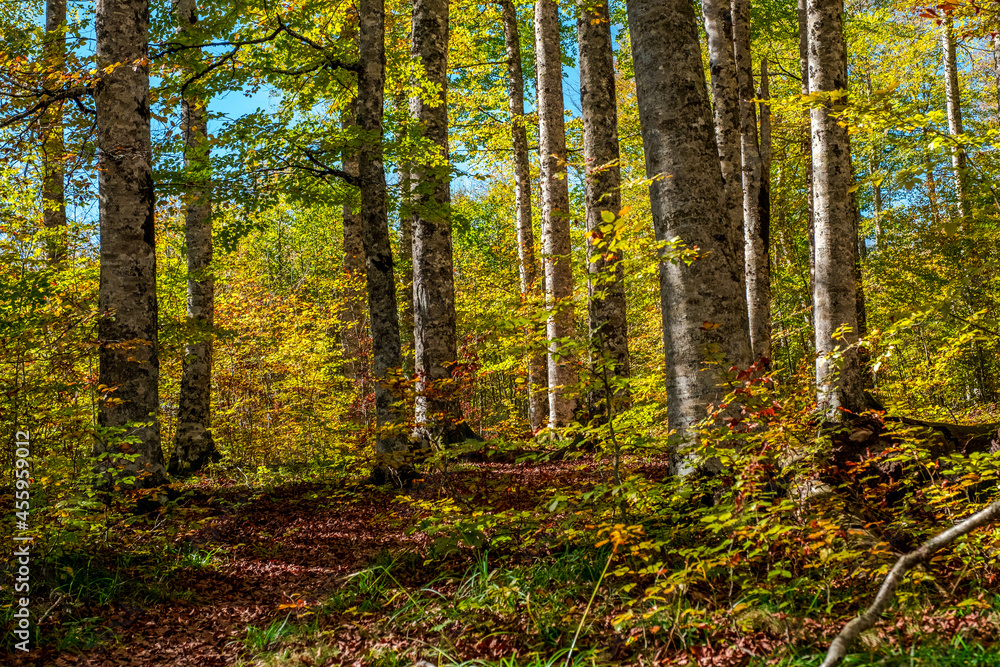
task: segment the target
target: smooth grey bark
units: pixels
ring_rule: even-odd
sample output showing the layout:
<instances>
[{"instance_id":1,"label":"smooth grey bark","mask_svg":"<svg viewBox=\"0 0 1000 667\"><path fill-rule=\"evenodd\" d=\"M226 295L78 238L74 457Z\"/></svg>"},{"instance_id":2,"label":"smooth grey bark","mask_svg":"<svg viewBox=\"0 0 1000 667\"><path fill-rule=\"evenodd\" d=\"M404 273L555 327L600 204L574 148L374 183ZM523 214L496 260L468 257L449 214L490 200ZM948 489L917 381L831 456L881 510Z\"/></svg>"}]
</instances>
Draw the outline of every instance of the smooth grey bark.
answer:
<instances>
[{"instance_id":1,"label":"smooth grey bark","mask_svg":"<svg viewBox=\"0 0 1000 667\"><path fill-rule=\"evenodd\" d=\"M557 428L567 426L572 419L577 404L575 396L576 374L574 356L565 342L574 335L574 315L569 203L567 173L558 5L554 0L536 0L534 22L536 61L536 88L538 92L539 143L543 258L545 277L546 305L550 312L547 324L548 358L549 425Z\"/></svg>"},{"instance_id":2,"label":"smooth grey bark","mask_svg":"<svg viewBox=\"0 0 1000 667\"><path fill-rule=\"evenodd\" d=\"M447 102L448 0L414 0L413 6L411 58L421 62L423 76L420 80L434 91L432 100L417 95L410 99L410 115L419 123L422 137L434 143L436 154L428 154L422 164L414 165L411 195L412 217L414 323L414 351L416 384L415 415L420 435L447 443L464 440L467 435L452 373L457 357L455 300L452 237L450 206L450 177Z\"/></svg>"},{"instance_id":3,"label":"smooth grey bark","mask_svg":"<svg viewBox=\"0 0 1000 667\"><path fill-rule=\"evenodd\" d=\"M603 418L626 407L630 395L626 384L620 381L630 376L623 256L621 249L610 247L616 237L613 225L604 220L603 216L619 217L621 205L616 83L610 22L607 0L580 0L577 27L579 51L579 74L584 141L586 226L591 235L587 247L588 272L590 277L589 330L592 354L597 363L595 374L598 380L591 392L592 413Z\"/></svg>"},{"instance_id":4,"label":"smooth grey bark","mask_svg":"<svg viewBox=\"0 0 1000 667\"><path fill-rule=\"evenodd\" d=\"M376 385L376 480L402 483L399 469L406 464L405 457L409 444L399 397L392 392L402 366L400 336L392 256L388 223L386 182L383 163L383 126L385 67L385 15L384 0L358 0L360 34L359 45L361 70L358 79L357 123L362 137L359 160L360 191L370 328L373 340L372 369Z\"/></svg>"},{"instance_id":5,"label":"smooth grey bark","mask_svg":"<svg viewBox=\"0 0 1000 667\"><path fill-rule=\"evenodd\" d=\"M949 133L953 137L957 137L963 133L963 125L956 53L954 27L950 14L946 14L941 33ZM966 154L964 146L954 143L951 149L959 217L964 220L969 214Z\"/></svg>"},{"instance_id":6,"label":"smooth grey bark","mask_svg":"<svg viewBox=\"0 0 1000 667\"><path fill-rule=\"evenodd\" d=\"M732 0L733 37L739 99L743 197L744 257L750 338L755 359L770 359L771 352L770 331L771 327L770 296L769 218L770 214L769 193L763 184L763 166L758 138L757 117L754 101L756 94L754 86L750 45L750 0Z\"/></svg>"},{"instance_id":7,"label":"smooth grey bark","mask_svg":"<svg viewBox=\"0 0 1000 667\"><path fill-rule=\"evenodd\" d=\"M805 168L808 226L810 294L812 294L812 286L815 281L815 270L814 205L812 172L810 114L807 109L804 113L803 151L805 164ZM804 96L809 94L808 28L807 7L807 0L798 0L797 5L798 31L798 39L801 91Z\"/></svg>"},{"instance_id":8,"label":"smooth grey bark","mask_svg":"<svg viewBox=\"0 0 1000 667\"><path fill-rule=\"evenodd\" d=\"M193 86L187 89L181 103L181 129L184 141L185 171L183 202L185 209L185 241L187 257L187 324L193 331L194 340L185 344L179 395L178 420L173 452L168 470L171 475L186 475L199 471L207 464L220 458L211 431L211 388L213 361L214 283L211 267L213 252L212 229L212 196L210 178L210 151L207 126L207 101L199 87ZM181 34L189 33L198 21L196 0L177 0L174 4ZM190 78L196 74L195 67L185 67Z\"/></svg>"},{"instance_id":9,"label":"smooth grey bark","mask_svg":"<svg viewBox=\"0 0 1000 667\"><path fill-rule=\"evenodd\" d=\"M48 233L46 241L46 253L49 261L57 265L65 258L67 251L67 226L65 196L65 180L63 164L65 157L64 134L61 104L54 104L47 107L41 118L40 128L42 137L43 169L42 190L43 224ZM58 89L62 84L59 78L63 72L66 53L66 39L65 35L67 6L67 0L46 0L45 9L46 35L44 45L44 54L52 89Z\"/></svg>"},{"instance_id":10,"label":"smooth grey bark","mask_svg":"<svg viewBox=\"0 0 1000 667\"><path fill-rule=\"evenodd\" d=\"M344 254L343 269L345 305L340 315L343 329L341 347L345 362L344 369L345 376L353 380L362 380L365 363L366 300L361 287L365 272L365 261L362 217L353 200L346 200L342 206L343 246ZM357 44L358 18L355 8L349 7L345 19L345 23L339 39L347 45ZM359 177L358 149L352 142L343 149L342 166L344 172L353 177ZM356 130L356 119L357 96L348 101L340 123L345 131Z\"/></svg>"},{"instance_id":11,"label":"smooth grey bark","mask_svg":"<svg viewBox=\"0 0 1000 667\"><path fill-rule=\"evenodd\" d=\"M745 293L738 278L739 264L729 234L731 222L725 207L725 195L692 4L684 0L628 0L627 9L635 68L638 105L647 176L654 179L649 189L656 238L662 242L678 237L688 248L699 247L699 260L689 263L661 258L659 269L669 426L679 433L683 444L672 458L672 469L679 474L689 473L693 467L684 447L691 440L691 428L706 416L706 407L726 395L727 369L731 363L745 368L751 361Z\"/></svg>"},{"instance_id":12,"label":"smooth grey bark","mask_svg":"<svg viewBox=\"0 0 1000 667\"><path fill-rule=\"evenodd\" d=\"M726 190L727 209L732 219L732 230L730 235L740 267L739 276L745 287L743 209L743 190L739 91L734 51L732 5L729 0L702 0L702 9L708 42L709 67L716 137L723 178Z\"/></svg>"},{"instance_id":13,"label":"smooth grey bark","mask_svg":"<svg viewBox=\"0 0 1000 667\"><path fill-rule=\"evenodd\" d=\"M516 11L512 0L499 0L504 33L507 61L507 72L512 132L512 142L515 185L516 227L518 243L520 290L522 299L537 298L540 289L536 257L536 248L532 222L530 161L523 95L524 83L519 31ZM528 361L528 391L529 421L532 432L536 432L545 426L548 419L547 370L545 354L530 350Z\"/></svg>"},{"instance_id":14,"label":"smooth grey bark","mask_svg":"<svg viewBox=\"0 0 1000 667\"><path fill-rule=\"evenodd\" d=\"M856 270L857 234L850 188L852 176L848 129L838 122L837 114L846 104L847 80L842 0L808 0L809 60L810 93L828 95L826 103L811 109L813 180L815 227L815 280L813 285L815 320L817 399L818 409L832 419L840 419L840 408L853 412L864 410L861 372L856 344L858 337ZM835 339L833 334L846 328L843 339Z\"/></svg>"},{"instance_id":15,"label":"smooth grey bark","mask_svg":"<svg viewBox=\"0 0 1000 667\"><path fill-rule=\"evenodd\" d=\"M948 546L956 539L1000 519L1000 499L926 541L918 549L900 557L886 576L872 604L858 617L849 622L832 642L821 667L833 667L841 662L862 633L873 627L892 602L895 592L909 571L928 562L936 552Z\"/></svg>"},{"instance_id":16,"label":"smooth grey bark","mask_svg":"<svg viewBox=\"0 0 1000 667\"><path fill-rule=\"evenodd\" d=\"M344 330L342 341L342 349L345 360L345 375L355 381L362 378L365 361L364 341L366 325L366 301L362 289L366 265L364 248L362 215L355 211L354 202L348 201L343 204L342 209L344 258L343 263L343 273L345 281L345 306L342 315ZM344 150L343 169L347 174L357 177L359 173L357 150L353 147ZM353 99L344 115L342 126L346 129L356 126L355 101Z\"/></svg>"},{"instance_id":17,"label":"smooth grey bark","mask_svg":"<svg viewBox=\"0 0 1000 667\"><path fill-rule=\"evenodd\" d=\"M98 434L94 455L138 455L134 461L123 459L100 461L99 470L116 469L117 477L136 475L135 486L156 486L166 479L157 412L159 365L158 355L154 191L151 167L148 55L148 5L146 0L98 0L96 7L96 64L100 70L118 65L98 79L94 92L96 107L100 227L99 338L99 384L109 387L109 394L99 403L98 424L103 429L116 429Z\"/></svg>"},{"instance_id":18,"label":"smooth grey bark","mask_svg":"<svg viewBox=\"0 0 1000 667\"><path fill-rule=\"evenodd\" d=\"M413 222L412 191L415 184L412 173L412 166L408 156L404 156L400 162L398 170L400 197L400 226L398 276L403 294L401 334L401 342L403 353L403 369L407 377L412 377L414 370L414 306L413 283ZM397 108L403 111L400 132L400 139L407 139L410 132L409 111L409 100L401 92L397 97Z\"/></svg>"}]
</instances>

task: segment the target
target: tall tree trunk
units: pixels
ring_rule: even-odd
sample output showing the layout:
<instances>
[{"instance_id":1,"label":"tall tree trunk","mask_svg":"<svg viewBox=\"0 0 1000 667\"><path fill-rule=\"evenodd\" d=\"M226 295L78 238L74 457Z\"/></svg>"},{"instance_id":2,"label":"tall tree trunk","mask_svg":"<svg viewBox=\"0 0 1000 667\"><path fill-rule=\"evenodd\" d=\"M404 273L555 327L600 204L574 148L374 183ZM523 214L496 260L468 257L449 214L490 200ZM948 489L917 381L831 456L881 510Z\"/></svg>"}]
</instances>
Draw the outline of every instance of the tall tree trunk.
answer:
<instances>
[{"instance_id":1,"label":"tall tree trunk","mask_svg":"<svg viewBox=\"0 0 1000 667\"><path fill-rule=\"evenodd\" d=\"M628 378L630 373L622 250L609 248L616 236L612 221L619 217L621 205L616 83L609 13L606 0L581 0L578 21L579 67L586 173L585 186L586 226L591 235L587 247L588 270L590 274L589 329L593 357L599 366L595 368L597 387L592 394L595 415L606 416L626 407L629 396L628 388L616 380ZM616 407L611 405L612 399L620 404Z\"/></svg>"},{"instance_id":2,"label":"tall tree trunk","mask_svg":"<svg viewBox=\"0 0 1000 667\"><path fill-rule=\"evenodd\" d=\"M536 0L534 20L538 101L543 260L545 269L546 302L550 312L547 324L549 408L551 427L565 427L572 420L575 407L576 375L573 356L564 342L574 335L574 315L569 203L567 173L558 5L554 0Z\"/></svg>"},{"instance_id":3,"label":"tall tree trunk","mask_svg":"<svg viewBox=\"0 0 1000 667\"><path fill-rule=\"evenodd\" d=\"M760 62L760 76L761 80L759 93L760 103L760 150L762 165L762 186L770 193L771 188L772 144L771 116L768 61L765 56ZM768 201L768 209L770 214L770 201Z\"/></svg>"},{"instance_id":4,"label":"tall tree trunk","mask_svg":"<svg viewBox=\"0 0 1000 667\"><path fill-rule=\"evenodd\" d=\"M342 348L345 360L345 375L354 380L362 380L365 358L364 340L366 321L366 310L365 296L362 291L362 284L365 274L365 258L363 236L363 222L362 215L354 210L354 202L345 202L342 207L344 259L343 270L346 288L345 293L346 301L343 315L344 330ZM345 149L343 168L346 173L355 176L359 174L357 150L353 147ZM356 98L349 105L341 125L346 129L356 125Z\"/></svg>"},{"instance_id":5,"label":"tall tree trunk","mask_svg":"<svg viewBox=\"0 0 1000 667\"><path fill-rule=\"evenodd\" d=\"M664 242L678 236L688 248L699 247L699 259L691 263L670 261L665 255L659 265L669 423L687 444L692 437L691 428L706 415L706 406L724 397L726 370L731 363L745 367L751 360L745 292L741 290L738 261L730 238L731 220L725 208L725 195L699 46L693 5L685 0L628 0L627 8L635 67L638 105L648 177L656 177L649 188L656 239ZM683 445L672 461L674 471L683 475L691 471L691 461Z\"/></svg>"},{"instance_id":6,"label":"tall tree trunk","mask_svg":"<svg viewBox=\"0 0 1000 667\"><path fill-rule=\"evenodd\" d=\"M755 103L756 91L754 86L750 45L750 0L732 0L734 50L739 96L741 141L746 287L750 334L754 359L771 358L770 330L771 326L770 303L769 236L769 193L763 185L762 163L758 136Z\"/></svg>"},{"instance_id":7,"label":"tall tree trunk","mask_svg":"<svg viewBox=\"0 0 1000 667\"><path fill-rule=\"evenodd\" d=\"M532 222L530 161L523 97L524 85L520 41L516 11L512 0L500 0L501 13L506 47L515 185L516 224L518 246L520 289L523 300L539 294L538 274L535 253L535 243ZM547 372L545 355L531 349L528 362L529 420L533 433L544 427L548 419Z\"/></svg>"},{"instance_id":8,"label":"tall tree trunk","mask_svg":"<svg viewBox=\"0 0 1000 667\"><path fill-rule=\"evenodd\" d=\"M393 387L402 365L401 346L392 256L388 223L386 182L383 163L383 125L385 66L385 17L384 0L358 0L361 72L358 78L357 123L363 139L359 153L360 192L370 325L373 340L372 369L376 385L376 481L390 481L400 484L399 468L404 464L409 441L405 433L405 422L399 403L400 397L393 394Z\"/></svg>"},{"instance_id":9,"label":"tall tree trunk","mask_svg":"<svg viewBox=\"0 0 1000 667\"><path fill-rule=\"evenodd\" d=\"M742 158L739 92L734 51L732 6L729 0L703 0L702 5L708 44L709 64L716 138L726 193L726 206L732 221L731 237L738 263L741 283L745 289Z\"/></svg>"},{"instance_id":10,"label":"tall tree trunk","mask_svg":"<svg viewBox=\"0 0 1000 667\"><path fill-rule=\"evenodd\" d=\"M192 85L185 93L181 105L181 125L185 148L185 242L187 254L187 318L189 327L194 331L195 340L185 345L179 399L178 423L169 473L184 475L196 472L207 464L220 458L211 433L211 388L213 356L212 328L214 321L214 279L210 267L213 254L212 231L212 196L210 178L210 159L207 125L207 102L202 90ZM198 20L196 0L178 0L175 4L181 36L189 35ZM195 67L185 67L185 74L190 78L197 74Z\"/></svg>"},{"instance_id":11,"label":"tall tree trunk","mask_svg":"<svg viewBox=\"0 0 1000 667\"><path fill-rule=\"evenodd\" d=\"M365 349L364 342L366 323L366 304L362 288L365 271L362 215L356 211L356 202L352 198L342 204L343 242L344 257L343 270L345 304L340 316L343 329L341 347L344 358L344 375L354 381L362 380L365 366ZM358 17L356 9L352 5L347 10L339 40L345 46L356 46L358 38ZM342 168L348 174L358 178L358 151L354 145L344 147L342 154ZM348 102L342 115L341 126L346 132L357 126L357 96Z\"/></svg>"},{"instance_id":12,"label":"tall tree trunk","mask_svg":"<svg viewBox=\"0 0 1000 667\"><path fill-rule=\"evenodd\" d=\"M403 353L403 368L407 377L412 377L414 369L414 305L413 282L413 215L412 196L415 185L412 172L412 166L407 156L400 161L398 172L400 195L400 208L399 212L400 224L399 252L400 256L398 276L403 292L401 336L401 342ZM406 138L409 134L409 101L403 93L397 97L398 108L405 111L402 115L400 138Z\"/></svg>"},{"instance_id":13,"label":"tall tree trunk","mask_svg":"<svg viewBox=\"0 0 1000 667\"><path fill-rule=\"evenodd\" d=\"M957 137L963 133L963 125L953 22L951 15L946 15L942 28L942 49L943 53L947 110L950 136ZM964 146L955 143L952 147L952 163L955 174L955 185L959 216L964 221L969 214L966 155Z\"/></svg>"},{"instance_id":14,"label":"tall tree trunk","mask_svg":"<svg viewBox=\"0 0 1000 667\"><path fill-rule=\"evenodd\" d=\"M807 109L804 114L802 141L805 166L805 171L807 206L807 221L809 252L809 258L810 300L812 295L812 286L815 282L815 225L813 187L811 145L810 113ZM809 54L807 0L798 0L797 5L799 61L800 68L801 90L802 95L808 95L810 89L808 52ZM814 303L813 306L810 312L814 312Z\"/></svg>"},{"instance_id":15,"label":"tall tree trunk","mask_svg":"<svg viewBox=\"0 0 1000 667\"><path fill-rule=\"evenodd\" d=\"M148 5L146 0L101 0L96 7L96 61L99 71L118 65L99 79L95 88L100 206L99 363L99 383L114 390L99 404L98 425L116 431L99 433L94 454L137 455L133 462L125 458L102 462L102 469L115 468L124 476L136 475L136 486L154 486L166 481L158 417L158 355L155 232L148 89Z\"/></svg>"},{"instance_id":16,"label":"tall tree trunk","mask_svg":"<svg viewBox=\"0 0 1000 667\"><path fill-rule=\"evenodd\" d=\"M847 81L842 0L808 0L809 54L810 92L830 95L831 99L825 104L811 110L816 272L814 285L816 364L819 409L832 419L839 418L839 407L857 413L864 408L860 365L855 344L858 338L856 271L857 234L850 190L852 176L848 130L838 122L836 112L844 108L846 98L833 99L838 92L846 95ZM835 339L834 334L845 327L850 329L841 340ZM837 348L841 349L839 359L832 356Z\"/></svg>"},{"instance_id":17,"label":"tall tree trunk","mask_svg":"<svg viewBox=\"0 0 1000 667\"><path fill-rule=\"evenodd\" d=\"M997 103L996 118L997 122L1000 123L1000 37L994 36L991 41L993 61L994 83L994 95Z\"/></svg>"},{"instance_id":18,"label":"tall tree trunk","mask_svg":"<svg viewBox=\"0 0 1000 667\"><path fill-rule=\"evenodd\" d=\"M46 109L41 120L43 164L42 201L43 207L43 223L48 235L46 239L46 254L51 263L57 265L65 258L67 250L67 235L64 181L64 166L65 154L62 109L61 104L53 104ZM62 85L61 76L63 72L66 53L66 40L65 36L67 5L67 0L46 0L45 8L46 33L44 51L50 88L57 89Z\"/></svg>"},{"instance_id":19,"label":"tall tree trunk","mask_svg":"<svg viewBox=\"0 0 1000 667\"><path fill-rule=\"evenodd\" d=\"M415 186L412 192L414 331L414 351L417 394L415 404L416 422L423 435L447 443L464 440L469 428L463 421L452 372L457 356L455 298L450 205L450 166L448 159L447 72L449 0L414 0L412 26L412 58L421 62L425 81L437 89L436 99L427 102L423 96L413 96L410 101L411 115L420 123L422 136L436 144L437 154L415 168L413 175Z\"/></svg>"}]
</instances>

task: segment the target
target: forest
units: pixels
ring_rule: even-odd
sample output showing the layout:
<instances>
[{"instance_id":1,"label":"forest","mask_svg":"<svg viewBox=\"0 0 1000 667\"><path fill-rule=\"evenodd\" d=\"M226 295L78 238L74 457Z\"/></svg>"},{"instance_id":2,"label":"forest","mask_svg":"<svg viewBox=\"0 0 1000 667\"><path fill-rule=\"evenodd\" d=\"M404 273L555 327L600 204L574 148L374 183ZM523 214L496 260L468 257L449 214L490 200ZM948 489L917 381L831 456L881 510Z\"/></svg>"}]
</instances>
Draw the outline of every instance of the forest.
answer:
<instances>
[{"instance_id":1,"label":"forest","mask_svg":"<svg viewBox=\"0 0 1000 667\"><path fill-rule=\"evenodd\" d=\"M867 665L1000 667L1000 157L1000 0L411 0L19 0L0 3L0 453L2 664L52 667L125 665L454 667Z\"/></svg>"}]
</instances>

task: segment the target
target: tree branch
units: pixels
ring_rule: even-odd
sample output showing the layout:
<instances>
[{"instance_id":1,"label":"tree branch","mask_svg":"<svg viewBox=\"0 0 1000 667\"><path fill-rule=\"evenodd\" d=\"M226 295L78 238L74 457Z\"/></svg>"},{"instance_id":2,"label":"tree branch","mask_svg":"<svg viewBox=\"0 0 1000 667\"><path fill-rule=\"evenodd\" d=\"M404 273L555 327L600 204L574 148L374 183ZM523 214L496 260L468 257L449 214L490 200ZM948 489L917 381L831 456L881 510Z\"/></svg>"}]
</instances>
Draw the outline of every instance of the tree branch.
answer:
<instances>
[{"instance_id":1,"label":"tree branch","mask_svg":"<svg viewBox=\"0 0 1000 667\"><path fill-rule=\"evenodd\" d=\"M91 94L91 86L79 86L58 92L49 94L25 110L21 112L0 120L0 129L4 128L25 119L57 102Z\"/></svg>"},{"instance_id":2,"label":"tree branch","mask_svg":"<svg viewBox=\"0 0 1000 667\"><path fill-rule=\"evenodd\" d=\"M976 529L992 522L1000 517L1000 499L982 510L930 539L916 550L899 558L885 579L874 601L863 614L847 624L833 641L821 667L834 667L844 658L861 633L871 628L890 604L895 592L909 570L930 560L934 553L947 546L956 539Z\"/></svg>"}]
</instances>

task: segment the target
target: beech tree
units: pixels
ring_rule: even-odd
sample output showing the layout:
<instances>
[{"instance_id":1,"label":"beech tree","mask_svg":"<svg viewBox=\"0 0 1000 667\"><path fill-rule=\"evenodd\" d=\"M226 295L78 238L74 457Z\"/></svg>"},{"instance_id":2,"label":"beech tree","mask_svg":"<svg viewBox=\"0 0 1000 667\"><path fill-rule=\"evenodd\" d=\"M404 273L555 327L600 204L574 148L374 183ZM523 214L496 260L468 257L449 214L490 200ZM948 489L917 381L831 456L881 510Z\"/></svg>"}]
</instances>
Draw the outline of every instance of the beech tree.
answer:
<instances>
[{"instance_id":1,"label":"beech tree","mask_svg":"<svg viewBox=\"0 0 1000 667\"><path fill-rule=\"evenodd\" d=\"M745 283L744 260L743 200L740 103L734 47L732 5L728 0L703 0L702 7L708 42L709 65L716 138L726 195L726 206L732 220L730 236L734 244L734 253L740 265L739 278Z\"/></svg>"},{"instance_id":2,"label":"beech tree","mask_svg":"<svg viewBox=\"0 0 1000 667\"><path fill-rule=\"evenodd\" d=\"M386 198L386 182L383 161L383 123L385 72L385 15L384 0L359 0L359 57L357 122L361 138L358 166L370 328L373 342L372 368L376 386L376 452L379 458L376 477L400 483L399 468L409 444L404 428L399 399L393 392L394 379L398 377L402 364L400 335Z\"/></svg>"},{"instance_id":3,"label":"beech tree","mask_svg":"<svg viewBox=\"0 0 1000 667\"><path fill-rule=\"evenodd\" d=\"M627 8L636 77L636 88L647 175L651 179L650 196L656 238L663 243L677 237L688 248L697 247L699 259L690 263L662 258L659 267L669 424L686 440L691 428L706 416L706 406L724 396L723 382L729 363L745 367L750 363L751 353L747 321L746 297L739 279L739 265L730 236L731 219L725 204L725 194L692 5L684 0L628 0ZM672 470L681 475L693 470L683 447L672 458Z\"/></svg>"},{"instance_id":4,"label":"beech tree","mask_svg":"<svg viewBox=\"0 0 1000 667\"><path fill-rule=\"evenodd\" d=\"M166 481L158 416L159 398L158 315L154 213L154 190L151 166L148 54L148 5L146 0L103 0L96 7L96 62L103 73L93 89L96 106L100 227L99 344L99 380L104 396L99 405L98 425L107 430L100 433L95 446L95 455L137 455L134 460L122 457L112 464L128 475L136 475L136 485L153 486ZM105 469L112 463L106 460L102 465Z\"/></svg>"},{"instance_id":5,"label":"beech tree","mask_svg":"<svg viewBox=\"0 0 1000 667\"><path fill-rule=\"evenodd\" d=\"M577 376L572 353L567 349L566 341L572 336L574 327L573 285L564 111L558 4L553 0L536 0L534 22L536 66L542 225L542 248L545 279L546 302L549 313L547 325L548 357L549 423L553 427L565 427L572 419L577 403L574 395Z\"/></svg>"},{"instance_id":6,"label":"beech tree","mask_svg":"<svg viewBox=\"0 0 1000 667\"><path fill-rule=\"evenodd\" d=\"M198 471L207 463L219 458L211 430L211 391L213 356L212 329L214 322L214 280L211 267L213 252L212 229L212 201L207 123L208 118L207 101L199 86L185 83L181 106L181 127L184 139L185 161L185 190L183 195L185 211L185 243L187 251L187 318L194 340L185 345L180 388L177 431L169 470L170 474L186 474ZM189 34L198 21L196 0L176 0L175 7L181 36L190 38ZM189 83L200 73L191 66L187 71Z\"/></svg>"},{"instance_id":7,"label":"beech tree","mask_svg":"<svg viewBox=\"0 0 1000 667\"><path fill-rule=\"evenodd\" d=\"M422 65L421 83L426 82L428 89L410 99L410 114L419 122L422 136L436 145L422 164L414 165L409 195L412 211L414 330L414 352L417 394L415 404L417 425L429 436L447 443L465 439L468 427L462 428L461 409L454 395L454 383L450 374L457 359L454 285L450 209L450 171L448 144L447 85L448 22L448 0L414 0L411 57Z\"/></svg>"},{"instance_id":8,"label":"beech tree","mask_svg":"<svg viewBox=\"0 0 1000 667\"><path fill-rule=\"evenodd\" d=\"M363 221L360 212L356 210L357 202L349 199L342 206L343 234L343 271L346 282L346 302L343 314L344 330L342 345L345 362L345 375L355 380L361 379L364 351L363 340L366 328L365 301L360 286L365 274L365 259L363 237ZM344 148L342 162L344 171L352 178L359 178L358 149L351 144ZM347 12L341 40L357 44L358 15L356 9L350 8ZM357 96L348 102L343 115L342 128L347 131L356 128L356 116Z\"/></svg>"},{"instance_id":9,"label":"beech tree","mask_svg":"<svg viewBox=\"0 0 1000 667\"><path fill-rule=\"evenodd\" d=\"M941 36L944 71L944 77L949 133L952 137L957 137L964 132L961 105L961 92L958 77L955 36L953 19L950 12L946 12L942 23ZM968 178L965 149L959 142L951 146L952 163L958 212L959 217L964 221L969 214L968 189L967 182Z\"/></svg>"},{"instance_id":10,"label":"beech tree","mask_svg":"<svg viewBox=\"0 0 1000 667\"><path fill-rule=\"evenodd\" d=\"M843 25L842 0L809 0L807 4L810 94L823 101L811 109L812 172L815 230L815 276L813 290L815 329L817 400L819 409L831 418L839 418L840 408L859 413L864 407L861 372L856 345L858 334L855 256L857 246L855 220L850 190L852 179L848 130L840 121L837 113L846 105L847 77Z\"/></svg>"},{"instance_id":11,"label":"beech tree","mask_svg":"<svg viewBox=\"0 0 1000 667\"><path fill-rule=\"evenodd\" d=\"M524 83L519 31L516 11L512 0L500 0L501 18L503 24L506 58L515 184L515 198L519 277L522 299L537 295L539 290L535 240L532 222L530 159L524 105ZM528 389L529 419L531 430L535 432L544 427L548 419L547 366L544 354L530 352L528 363Z\"/></svg>"},{"instance_id":12,"label":"beech tree","mask_svg":"<svg viewBox=\"0 0 1000 667\"><path fill-rule=\"evenodd\" d=\"M600 371L609 375L608 384L613 384L613 378L628 378L629 362L623 259L621 249L610 247L616 237L613 221L620 216L621 203L616 81L609 14L606 0L581 0L577 25L579 51L580 89L584 139L586 224L590 237L587 246L588 271L590 275L589 330L594 355L608 366ZM593 395L593 411L599 415L609 414L613 396L627 402L627 390L604 387L602 376Z\"/></svg>"},{"instance_id":13,"label":"beech tree","mask_svg":"<svg viewBox=\"0 0 1000 667\"><path fill-rule=\"evenodd\" d=\"M754 101L756 94L754 87L750 43L750 0L732 0L734 50L739 96L745 254L745 270L750 334L754 359L771 358L770 330L771 326L770 301L770 260L769 255L770 221L769 193L763 181L763 166L757 128L757 116Z\"/></svg>"}]
</instances>

